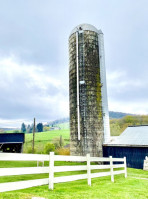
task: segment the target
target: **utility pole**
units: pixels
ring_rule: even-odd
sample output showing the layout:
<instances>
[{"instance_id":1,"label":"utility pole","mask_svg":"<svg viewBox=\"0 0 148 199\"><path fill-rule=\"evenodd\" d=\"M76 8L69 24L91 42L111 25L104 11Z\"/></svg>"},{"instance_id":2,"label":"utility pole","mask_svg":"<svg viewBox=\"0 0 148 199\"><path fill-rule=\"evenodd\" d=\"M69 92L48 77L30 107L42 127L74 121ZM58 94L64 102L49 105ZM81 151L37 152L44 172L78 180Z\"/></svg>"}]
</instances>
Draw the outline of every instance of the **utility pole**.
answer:
<instances>
[{"instance_id":1,"label":"utility pole","mask_svg":"<svg viewBox=\"0 0 148 199\"><path fill-rule=\"evenodd\" d=\"M33 131L33 140L32 149L32 153L34 153L34 147L35 135L35 118L34 118Z\"/></svg>"}]
</instances>

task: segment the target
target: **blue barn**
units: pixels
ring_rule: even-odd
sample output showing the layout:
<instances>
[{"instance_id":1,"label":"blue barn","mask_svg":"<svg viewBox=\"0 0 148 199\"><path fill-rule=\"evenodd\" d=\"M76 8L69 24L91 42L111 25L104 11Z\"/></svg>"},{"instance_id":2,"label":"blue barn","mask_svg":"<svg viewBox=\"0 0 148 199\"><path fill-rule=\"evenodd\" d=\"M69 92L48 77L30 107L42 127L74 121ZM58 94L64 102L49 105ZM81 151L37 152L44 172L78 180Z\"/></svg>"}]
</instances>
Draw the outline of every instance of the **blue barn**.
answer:
<instances>
[{"instance_id":1,"label":"blue barn","mask_svg":"<svg viewBox=\"0 0 148 199\"><path fill-rule=\"evenodd\" d=\"M123 157L125 156L127 160L127 166L133 168L143 169L143 165L145 157L148 156L148 127L147 125L144 125L140 126L130 126L119 136L112 137L111 141L108 143L103 145L103 156L106 157L110 156L117 157Z\"/></svg>"},{"instance_id":2,"label":"blue barn","mask_svg":"<svg viewBox=\"0 0 148 199\"><path fill-rule=\"evenodd\" d=\"M23 143L25 142L25 138L24 133L0 133L0 152L7 152L16 153L14 152L19 153L21 153L23 149Z\"/></svg>"}]
</instances>

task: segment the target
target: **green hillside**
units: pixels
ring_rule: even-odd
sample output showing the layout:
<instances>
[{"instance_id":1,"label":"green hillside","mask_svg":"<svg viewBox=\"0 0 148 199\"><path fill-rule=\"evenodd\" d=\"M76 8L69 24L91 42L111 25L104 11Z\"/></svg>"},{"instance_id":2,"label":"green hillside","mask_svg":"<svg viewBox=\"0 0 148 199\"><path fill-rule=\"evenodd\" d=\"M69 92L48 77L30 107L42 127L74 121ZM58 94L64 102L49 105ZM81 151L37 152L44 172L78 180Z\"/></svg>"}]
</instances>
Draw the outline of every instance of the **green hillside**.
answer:
<instances>
[{"instance_id":1,"label":"green hillside","mask_svg":"<svg viewBox=\"0 0 148 199\"><path fill-rule=\"evenodd\" d=\"M62 137L64 140L65 145L68 144L69 144L70 134L70 133L69 129L65 130L58 130L48 131L40 133L35 133L35 149L37 153L42 153L45 145L47 144L45 143L52 142L54 138L58 138L58 137L62 136ZM32 147L33 134L31 133L27 134L25 134L25 141L24 148L23 152L28 152L27 150Z\"/></svg>"},{"instance_id":2,"label":"green hillside","mask_svg":"<svg viewBox=\"0 0 148 199\"><path fill-rule=\"evenodd\" d=\"M69 129L69 122L65 122L65 123L56 124L56 126L61 128L62 129Z\"/></svg>"}]
</instances>

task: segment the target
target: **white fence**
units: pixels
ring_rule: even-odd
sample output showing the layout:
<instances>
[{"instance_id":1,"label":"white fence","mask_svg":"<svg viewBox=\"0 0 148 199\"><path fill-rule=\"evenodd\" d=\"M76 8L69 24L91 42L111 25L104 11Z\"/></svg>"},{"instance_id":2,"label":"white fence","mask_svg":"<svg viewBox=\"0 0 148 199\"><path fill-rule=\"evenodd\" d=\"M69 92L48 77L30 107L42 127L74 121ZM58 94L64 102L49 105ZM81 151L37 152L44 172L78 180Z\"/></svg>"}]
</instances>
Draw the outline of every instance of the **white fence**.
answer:
<instances>
[{"instance_id":1,"label":"white fence","mask_svg":"<svg viewBox=\"0 0 148 199\"><path fill-rule=\"evenodd\" d=\"M53 189L54 187L54 183L66 182L71 181L83 179L87 179L88 183L88 185L91 185L91 178L93 178L105 176L111 176L111 181L114 182L114 175L120 174L124 173L127 178L126 158L113 158L110 156L109 158L101 157L90 157L89 153L87 156L70 156L58 155L54 155L54 152L50 152L50 155L31 154L9 153L0 153L0 161L49 161L49 166L39 167L31 167L4 168L0 168L0 176L12 176L17 175L32 174L36 174L49 173L49 178L32 180L22 181L4 183L0 183L0 192L2 192L22 189L37 186L48 184L49 184L49 189ZM87 162L87 165L64 166L54 166L54 161L59 161L82 162ZM68 176L54 177L54 173L60 172L73 171L83 171L86 170L88 174L84 174L72 175ZM105 172L91 173L91 170L95 170L96 169L110 169L110 171ZM110 164L104 165L91 165L91 162L107 162ZM125 168L121 170L114 171L114 168ZM112 164L115 162L119 162L122 164Z\"/></svg>"},{"instance_id":2,"label":"white fence","mask_svg":"<svg viewBox=\"0 0 148 199\"><path fill-rule=\"evenodd\" d=\"M148 170L148 157L146 156L144 161L143 170Z\"/></svg>"}]
</instances>

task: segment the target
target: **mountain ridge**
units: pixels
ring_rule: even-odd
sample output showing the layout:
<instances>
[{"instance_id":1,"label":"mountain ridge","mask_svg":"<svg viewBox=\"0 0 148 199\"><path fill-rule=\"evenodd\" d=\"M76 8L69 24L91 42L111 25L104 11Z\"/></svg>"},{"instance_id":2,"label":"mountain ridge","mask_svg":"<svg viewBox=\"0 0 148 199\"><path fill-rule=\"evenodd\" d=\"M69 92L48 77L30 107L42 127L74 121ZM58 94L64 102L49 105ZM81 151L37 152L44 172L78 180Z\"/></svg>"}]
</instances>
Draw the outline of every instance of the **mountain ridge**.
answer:
<instances>
[{"instance_id":1,"label":"mountain ridge","mask_svg":"<svg viewBox=\"0 0 148 199\"><path fill-rule=\"evenodd\" d=\"M137 114L126 113L120 112L109 111L109 118L112 119L120 119L124 117L124 116L131 115L133 116ZM69 117L65 118L63 118L52 121L48 123L49 126L53 126L57 124L69 122Z\"/></svg>"}]
</instances>

